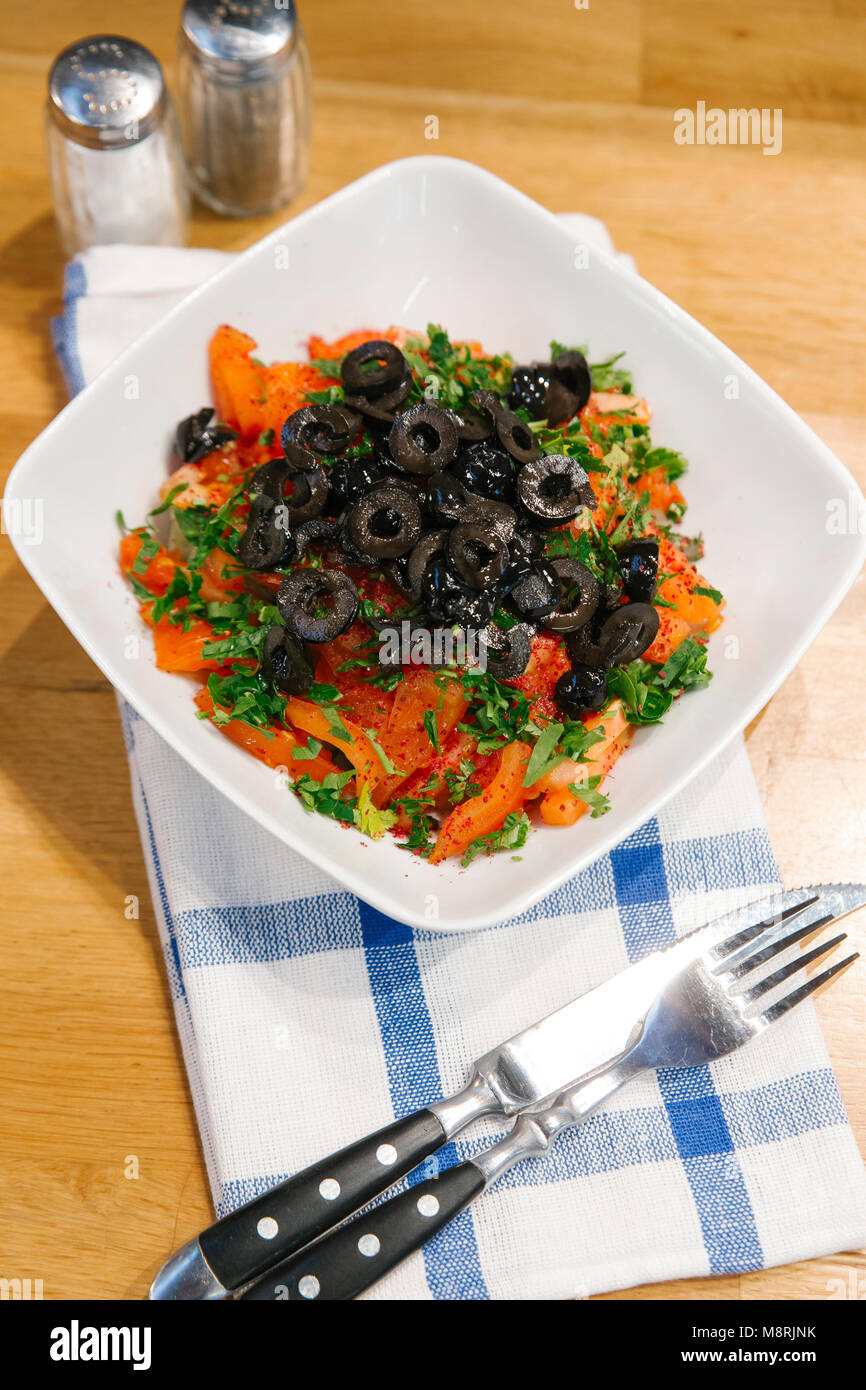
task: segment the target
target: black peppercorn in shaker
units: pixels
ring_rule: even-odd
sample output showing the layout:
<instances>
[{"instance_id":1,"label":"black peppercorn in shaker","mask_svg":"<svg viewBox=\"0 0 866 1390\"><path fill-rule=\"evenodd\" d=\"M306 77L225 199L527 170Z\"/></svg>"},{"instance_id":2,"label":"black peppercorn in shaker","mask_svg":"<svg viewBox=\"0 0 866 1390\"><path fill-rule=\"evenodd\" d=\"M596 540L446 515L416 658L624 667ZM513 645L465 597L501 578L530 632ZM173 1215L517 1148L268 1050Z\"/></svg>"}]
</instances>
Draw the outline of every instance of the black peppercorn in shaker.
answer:
<instances>
[{"instance_id":1,"label":"black peppercorn in shaker","mask_svg":"<svg viewBox=\"0 0 866 1390\"><path fill-rule=\"evenodd\" d=\"M293 0L187 0L182 13L178 65L178 101L190 184L199 198L217 212L233 216L264 214L283 206L301 190L307 178L311 117L311 85L307 50Z\"/></svg>"}]
</instances>

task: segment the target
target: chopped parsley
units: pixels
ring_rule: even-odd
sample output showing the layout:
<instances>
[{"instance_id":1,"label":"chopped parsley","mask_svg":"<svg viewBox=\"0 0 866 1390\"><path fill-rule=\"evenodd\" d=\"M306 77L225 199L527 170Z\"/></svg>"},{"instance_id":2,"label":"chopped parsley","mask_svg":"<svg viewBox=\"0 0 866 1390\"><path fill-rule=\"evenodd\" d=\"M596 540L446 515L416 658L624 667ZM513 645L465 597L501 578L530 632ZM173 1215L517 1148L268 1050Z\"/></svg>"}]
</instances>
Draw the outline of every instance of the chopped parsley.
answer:
<instances>
[{"instance_id":1,"label":"chopped parsley","mask_svg":"<svg viewBox=\"0 0 866 1390\"><path fill-rule=\"evenodd\" d=\"M435 711L429 709L424 712L423 719L423 723L430 742L438 754L440 750L439 734Z\"/></svg>"},{"instance_id":2,"label":"chopped parsley","mask_svg":"<svg viewBox=\"0 0 866 1390\"><path fill-rule=\"evenodd\" d=\"M484 836L479 837L466 848L461 860L461 865L466 867L481 854L490 855L503 851L519 849L525 844L531 827L528 815L524 811L508 813L500 829Z\"/></svg>"},{"instance_id":3,"label":"chopped parsley","mask_svg":"<svg viewBox=\"0 0 866 1390\"><path fill-rule=\"evenodd\" d=\"M605 814L611 809L608 797L596 790L601 780L601 775L589 777L585 783L569 783L569 791L591 808L591 818L595 819Z\"/></svg>"},{"instance_id":4,"label":"chopped parsley","mask_svg":"<svg viewBox=\"0 0 866 1390\"><path fill-rule=\"evenodd\" d=\"M354 776L352 771L341 773L328 773L320 783L305 773L291 784L291 789L301 802L305 809L319 813L347 824L356 824L355 817L358 803L355 797L343 798L341 793Z\"/></svg>"}]
</instances>

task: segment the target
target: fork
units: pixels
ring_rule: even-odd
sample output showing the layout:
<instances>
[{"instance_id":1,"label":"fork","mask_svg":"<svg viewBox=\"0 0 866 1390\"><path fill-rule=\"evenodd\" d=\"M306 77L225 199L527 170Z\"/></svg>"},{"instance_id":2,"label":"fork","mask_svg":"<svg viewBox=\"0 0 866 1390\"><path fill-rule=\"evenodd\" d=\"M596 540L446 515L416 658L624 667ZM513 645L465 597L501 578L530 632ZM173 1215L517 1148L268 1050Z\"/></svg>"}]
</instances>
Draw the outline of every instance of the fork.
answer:
<instances>
[{"instance_id":1,"label":"fork","mask_svg":"<svg viewBox=\"0 0 866 1390\"><path fill-rule=\"evenodd\" d=\"M649 1069L698 1067L737 1050L840 975L859 957L857 952L798 983L808 967L822 960L847 938L844 932L785 961L787 951L805 942L835 918L830 914L778 937L776 925L761 921L711 946L667 982L637 1029L635 1039L622 1055L594 1076L562 1091L545 1107L522 1112L505 1138L430 1181L420 1182L336 1229L270 1271L238 1296L247 1300L347 1300L358 1296L430 1239L502 1174L523 1159L546 1155L558 1133L587 1121L621 1087Z\"/></svg>"}]
</instances>

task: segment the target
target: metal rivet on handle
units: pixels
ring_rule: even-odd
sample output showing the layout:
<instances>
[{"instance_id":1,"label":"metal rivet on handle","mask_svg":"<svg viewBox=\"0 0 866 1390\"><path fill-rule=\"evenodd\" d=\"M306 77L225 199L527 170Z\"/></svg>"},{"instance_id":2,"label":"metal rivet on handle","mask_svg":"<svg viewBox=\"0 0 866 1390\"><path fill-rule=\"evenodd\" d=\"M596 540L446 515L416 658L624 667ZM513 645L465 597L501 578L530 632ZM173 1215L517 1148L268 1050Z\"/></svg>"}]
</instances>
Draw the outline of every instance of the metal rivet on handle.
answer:
<instances>
[{"instance_id":1,"label":"metal rivet on handle","mask_svg":"<svg viewBox=\"0 0 866 1390\"><path fill-rule=\"evenodd\" d=\"M365 1234L358 1240L358 1250L363 1256L372 1257L379 1253L381 1246L378 1237L374 1234Z\"/></svg>"},{"instance_id":2,"label":"metal rivet on handle","mask_svg":"<svg viewBox=\"0 0 866 1390\"><path fill-rule=\"evenodd\" d=\"M298 1287L298 1291L301 1297L305 1299L315 1299L318 1295L320 1291L320 1284L317 1278L312 1275L306 1275L299 1280Z\"/></svg>"},{"instance_id":3,"label":"metal rivet on handle","mask_svg":"<svg viewBox=\"0 0 866 1390\"><path fill-rule=\"evenodd\" d=\"M419 1197L416 1204L418 1212L424 1217L432 1217L438 1213L440 1206L438 1199L432 1194L427 1193Z\"/></svg>"},{"instance_id":4,"label":"metal rivet on handle","mask_svg":"<svg viewBox=\"0 0 866 1390\"><path fill-rule=\"evenodd\" d=\"M321 1197L327 1201L334 1201L341 1193L341 1185L336 1179L330 1178L326 1178L321 1181L318 1189Z\"/></svg>"},{"instance_id":5,"label":"metal rivet on handle","mask_svg":"<svg viewBox=\"0 0 866 1390\"><path fill-rule=\"evenodd\" d=\"M269 1240L275 1238L279 1230L278 1222L273 1217L262 1217L257 1224L257 1233L262 1239Z\"/></svg>"},{"instance_id":6,"label":"metal rivet on handle","mask_svg":"<svg viewBox=\"0 0 866 1390\"><path fill-rule=\"evenodd\" d=\"M396 1148L390 1144L382 1144L377 1148L376 1155L377 1160L384 1166L390 1166L395 1162L398 1156Z\"/></svg>"}]
</instances>

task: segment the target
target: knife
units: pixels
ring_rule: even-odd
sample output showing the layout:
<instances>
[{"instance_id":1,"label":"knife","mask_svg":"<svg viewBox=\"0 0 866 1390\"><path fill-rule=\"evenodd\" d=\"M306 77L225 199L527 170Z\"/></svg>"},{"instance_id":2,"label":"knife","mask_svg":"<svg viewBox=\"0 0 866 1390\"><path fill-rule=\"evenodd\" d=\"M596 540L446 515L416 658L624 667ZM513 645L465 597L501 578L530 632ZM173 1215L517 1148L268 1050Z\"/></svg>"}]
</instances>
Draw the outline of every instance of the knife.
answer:
<instances>
[{"instance_id":1,"label":"knife","mask_svg":"<svg viewBox=\"0 0 866 1390\"><path fill-rule=\"evenodd\" d=\"M512 1116L547 1099L578 1080L587 1079L625 1053L640 1030L647 1011L667 982L717 938L754 926L757 917L780 926L794 915L814 908L841 917L866 903L864 885L834 884L775 893L733 911L643 959L477 1058L466 1087L318 1162L221 1219L175 1253L158 1272L149 1294L153 1300L202 1300L223 1298L256 1278L338 1224L398 1180L474 1120L485 1115Z\"/></svg>"}]
</instances>

